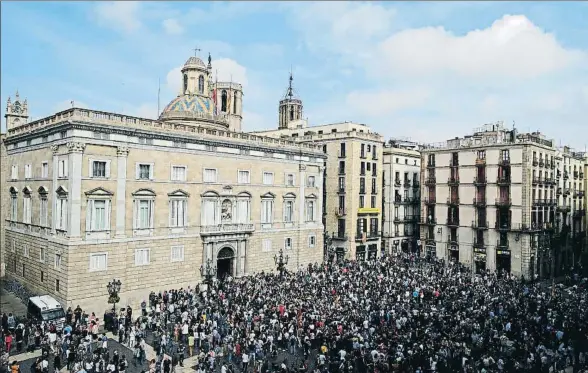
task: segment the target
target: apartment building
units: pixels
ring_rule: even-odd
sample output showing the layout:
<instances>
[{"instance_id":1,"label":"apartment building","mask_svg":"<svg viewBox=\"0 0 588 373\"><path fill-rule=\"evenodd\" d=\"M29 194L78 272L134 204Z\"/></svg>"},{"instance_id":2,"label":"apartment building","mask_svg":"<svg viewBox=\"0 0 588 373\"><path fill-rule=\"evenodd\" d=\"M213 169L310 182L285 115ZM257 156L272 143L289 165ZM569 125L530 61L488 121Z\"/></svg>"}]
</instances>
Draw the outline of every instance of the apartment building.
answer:
<instances>
[{"instance_id":1,"label":"apartment building","mask_svg":"<svg viewBox=\"0 0 588 373\"><path fill-rule=\"evenodd\" d=\"M324 162L323 219L326 234L330 235L338 259L363 260L376 257L381 254L381 231L382 201L381 196L382 170L382 136L371 131L369 127L363 124L348 122L311 126L303 117L303 101L293 93L292 76L290 76L290 83L285 95L279 106L278 129L255 132L256 134L320 146L327 158Z\"/></svg>"},{"instance_id":2,"label":"apartment building","mask_svg":"<svg viewBox=\"0 0 588 373\"><path fill-rule=\"evenodd\" d=\"M422 203L421 238L425 243L426 254L470 264L473 269L503 270L525 277L548 276L556 271L553 258L561 254L562 223L558 221L558 211L562 211L557 197L558 175L557 150L552 140L548 140L540 133L518 133L515 129L509 130L499 122L475 130L473 134L441 143L428 145L422 148L421 186Z\"/></svg>"},{"instance_id":3,"label":"apartment building","mask_svg":"<svg viewBox=\"0 0 588 373\"><path fill-rule=\"evenodd\" d=\"M8 102L6 114L7 134L4 140L7 154L2 163L8 165L2 196L9 196L1 210L8 212L3 245L7 274L36 293L51 294L67 306L78 305L100 312L107 307L107 283L114 278L122 281L121 302L136 305L153 290L193 286L201 280L200 266L210 261L220 276L238 276L275 269L274 257L281 249L289 258L289 269L321 261L324 229L321 221L324 153L317 145L239 132L242 104L240 91L235 95L236 83L210 85L211 60L207 68L198 57L191 57L182 68L183 88L156 120L133 117L121 114L77 108L72 108L35 121L28 121L28 108L20 98Z\"/></svg>"},{"instance_id":4,"label":"apartment building","mask_svg":"<svg viewBox=\"0 0 588 373\"><path fill-rule=\"evenodd\" d=\"M383 187L382 204L383 208L382 217L382 249L394 254L401 252L417 252L418 248L419 231L418 226L420 218L420 179L421 157L417 143L398 139L391 139L383 146L383 168L382 173Z\"/></svg>"}]
</instances>

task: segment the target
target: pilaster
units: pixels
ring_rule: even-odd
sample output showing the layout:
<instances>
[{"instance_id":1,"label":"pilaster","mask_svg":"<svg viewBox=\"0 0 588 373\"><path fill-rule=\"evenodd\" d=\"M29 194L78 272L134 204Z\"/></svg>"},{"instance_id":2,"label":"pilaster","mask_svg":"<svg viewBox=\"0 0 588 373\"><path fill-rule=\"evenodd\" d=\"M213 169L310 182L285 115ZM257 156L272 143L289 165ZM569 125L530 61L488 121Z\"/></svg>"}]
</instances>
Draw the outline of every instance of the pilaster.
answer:
<instances>
[{"instance_id":1,"label":"pilaster","mask_svg":"<svg viewBox=\"0 0 588 373\"><path fill-rule=\"evenodd\" d=\"M318 223L319 221L322 225L323 219L323 204L327 202L324 199L324 187L325 189L324 181L324 173L325 167L320 165L319 169L319 173L318 180L316 180L318 186L318 190L316 212L316 217Z\"/></svg>"},{"instance_id":2,"label":"pilaster","mask_svg":"<svg viewBox=\"0 0 588 373\"><path fill-rule=\"evenodd\" d=\"M57 209L57 199L55 195L55 192L58 186L58 155L59 145L52 145L51 148L53 156L52 161L53 164L52 167L53 172L52 177L52 184L51 199L52 203L51 226L51 234L54 235L56 234L57 218L58 218L56 213Z\"/></svg>"},{"instance_id":3,"label":"pilaster","mask_svg":"<svg viewBox=\"0 0 588 373\"><path fill-rule=\"evenodd\" d=\"M82 170L83 152L86 146L84 143L74 142L69 142L67 145L69 157L69 183L70 187L69 196L70 197L69 204L70 209L68 229L69 233L69 237L75 238L80 237L81 229L81 182Z\"/></svg>"},{"instance_id":4,"label":"pilaster","mask_svg":"<svg viewBox=\"0 0 588 373\"><path fill-rule=\"evenodd\" d=\"M126 236L126 189L127 167L127 159L129 151L129 148L125 146L119 146L117 149L117 176L116 199L116 230L115 237L121 238Z\"/></svg>"},{"instance_id":5,"label":"pilaster","mask_svg":"<svg viewBox=\"0 0 588 373\"><path fill-rule=\"evenodd\" d=\"M240 245L238 252L239 257L238 258L239 276L243 276L246 275L246 266L245 266L247 250L247 240L243 240L239 241L239 247Z\"/></svg>"},{"instance_id":6,"label":"pilaster","mask_svg":"<svg viewBox=\"0 0 588 373\"><path fill-rule=\"evenodd\" d=\"M299 174L298 178L299 182L299 216L298 221L300 226L305 224L305 185L307 181L306 178L306 165L300 164L299 167Z\"/></svg>"}]
</instances>

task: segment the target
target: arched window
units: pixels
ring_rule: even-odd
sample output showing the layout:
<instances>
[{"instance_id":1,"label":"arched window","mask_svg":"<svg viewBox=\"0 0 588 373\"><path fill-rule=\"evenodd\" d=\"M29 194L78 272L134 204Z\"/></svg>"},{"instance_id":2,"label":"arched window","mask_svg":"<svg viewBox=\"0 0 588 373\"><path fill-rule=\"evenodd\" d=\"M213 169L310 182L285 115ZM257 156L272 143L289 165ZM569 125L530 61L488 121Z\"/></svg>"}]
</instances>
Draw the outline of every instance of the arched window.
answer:
<instances>
[{"instance_id":1,"label":"arched window","mask_svg":"<svg viewBox=\"0 0 588 373\"><path fill-rule=\"evenodd\" d=\"M199 77L198 84L198 90L200 94L203 94L204 92L204 78L201 74Z\"/></svg>"},{"instance_id":2,"label":"arched window","mask_svg":"<svg viewBox=\"0 0 588 373\"><path fill-rule=\"evenodd\" d=\"M227 110L227 100L228 96L227 95L227 91L225 90L223 90L221 94L221 110L222 112L226 112Z\"/></svg>"},{"instance_id":3,"label":"arched window","mask_svg":"<svg viewBox=\"0 0 588 373\"><path fill-rule=\"evenodd\" d=\"M236 90L234 93L233 106L233 114L237 114L237 96L238 98L237 94L238 94Z\"/></svg>"},{"instance_id":4,"label":"arched window","mask_svg":"<svg viewBox=\"0 0 588 373\"><path fill-rule=\"evenodd\" d=\"M294 109L292 106L290 109L290 119L291 121L294 120Z\"/></svg>"},{"instance_id":5,"label":"arched window","mask_svg":"<svg viewBox=\"0 0 588 373\"><path fill-rule=\"evenodd\" d=\"M187 93L188 85L188 78L187 74L184 74L183 87L184 87L183 92L184 94Z\"/></svg>"}]
</instances>

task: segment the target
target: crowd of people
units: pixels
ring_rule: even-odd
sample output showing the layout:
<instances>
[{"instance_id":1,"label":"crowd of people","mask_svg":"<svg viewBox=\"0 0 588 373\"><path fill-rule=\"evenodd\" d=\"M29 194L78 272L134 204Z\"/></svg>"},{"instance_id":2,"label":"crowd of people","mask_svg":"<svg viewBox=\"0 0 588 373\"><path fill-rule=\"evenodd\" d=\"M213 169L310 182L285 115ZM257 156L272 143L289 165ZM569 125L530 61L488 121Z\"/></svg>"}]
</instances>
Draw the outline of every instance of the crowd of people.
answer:
<instances>
[{"instance_id":1,"label":"crowd of people","mask_svg":"<svg viewBox=\"0 0 588 373\"><path fill-rule=\"evenodd\" d=\"M584 281L575 281L573 286L546 288L540 284L530 284L508 274L486 273L474 276L462 265L419 259L406 255L365 262L347 262L338 266L314 265L295 272L261 273L247 277L218 281L205 289L198 287L151 293L135 313L129 307L107 316L106 325L133 353L133 365L151 373L174 373L189 358L197 372L372 372L562 372L568 369L578 372L588 372L587 293ZM71 363L67 370L93 372L124 372L129 364L125 359L109 355L105 337L93 333L93 324L99 321L89 316L87 325L73 322L73 326L60 337L48 337L45 330L34 331L47 339L47 354L53 354L69 364L72 351L83 351L88 365ZM146 363L146 343L154 347L157 357ZM41 361L39 373L45 366Z\"/></svg>"}]
</instances>

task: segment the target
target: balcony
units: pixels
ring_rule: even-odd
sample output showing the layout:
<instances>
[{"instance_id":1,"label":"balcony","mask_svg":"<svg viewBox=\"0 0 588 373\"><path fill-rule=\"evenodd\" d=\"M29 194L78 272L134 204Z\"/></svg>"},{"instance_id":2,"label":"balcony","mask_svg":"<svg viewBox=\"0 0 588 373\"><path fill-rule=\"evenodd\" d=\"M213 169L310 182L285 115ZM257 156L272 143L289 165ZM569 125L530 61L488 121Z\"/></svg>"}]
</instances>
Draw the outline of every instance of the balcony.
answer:
<instances>
[{"instance_id":1,"label":"balcony","mask_svg":"<svg viewBox=\"0 0 588 373\"><path fill-rule=\"evenodd\" d=\"M500 207L508 207L512 206L512 201L510 198L506 198L505 197L501 198L497 198L495 201L495 206Z\"/></svg>"},{"instance_id":2,"label":"balcony","mask_svg":"<svg viewBox=\"0 0 588 373\"><path fill-rule=\"evenodd\" d=\"M497 179L497 185L502 186L507 186L511 184L511 180L510 177L506 176L499 176Z\"/></svg>"},{"instance_id":3,"label":"balcony","mask_svg":"<svg viewBox=\"0 0 588 373\"><path fill-rule=\"evenodd\" d=\"M338 189L338 193L344 193L346 192L345 187L339 187Z\"/></svg>"},{"instance_id":4,"label":"balcony","mask_svg":"<svg viewBox=\"0 0 588 373\"><path fill-rule=\"evenodd\" d=\"M395 179L394 182L394 186L398 187L402 186L400 185L402 184L400 179Z\"/></svg>"},{"instance_id":5,"label":"balcony","mask_svg":"<svg viewBox=\"0 0 588 373\"><path fill-rule=\"evenodd\" d=\"M554 186L556 183L555 179L551 178L545 177L544 182L545 185Z\"/></svg>"},{"instance_id":6,"label":"balcony","mask_svg":"<svg viewBox=\"0 0 588 373\"><path fill-rule=\"evenodd\" d=\"M416 202L417 201L416 198L412 197L404 197L406 198L401 198L394 201L396 202L394 203L403 205L408 204L412 204Z\"/></svg>"},{"instance_id":7,"label":"balcony","mask_svg":"<svg viewBox=\"0 0 588 373\"><path fill-rule=\"evenodd\" d=\"M557 200L555 199L549 198L551 199L545 199L545 204L550 207L552 207L556 206L557 202Z\"/></svg>"},{"instance_id":8,"label":"balcony","mask_svg":"<svg viewBox=\"0 0 588 373\"><path fill-rule=\"evenodd\" d=\"M544 167L545 165L545 163L543 159L539 159L539 167Z\"/></svg>"},{"instance_id":9,"label":"balcony","mask_svg":"<svg viewBox=\"0 0 588 373\"><path fill-rule=\"evenodd\" d=\"M460 201L459 197L455 197L455 196L453 197L448 197L447 200L447 205L459 205L460 203Z\"/></svg>"},{"instance_id":10,"label":"balcony","mask_svg":"<svg viewBox=\"0 0 588 373\"><path fill-rule=\"evenodd\" d=\"M338 158L346 158L346 152L342 151L339 151L338 154Z\"/></svg>"},{"instance_id":11,"label":"balcony","mask_svg":"<svg viewBox=\"0 0 588 373\"><path fill-rule=\"evenodd\" d=\"M339 168L338 170L338 174L341 175L345 175L345 169L343 168Z\"/></svg>"},{"instance_id":12,"label":"balcony","mask_svg":"<svg viewBox=\"0 0 588 373\"><path fill-rule=\"evenodd\" d=\"M361 152L360 154L360 158L362 159L366 159L367 157L366 158L366 154L365 152Z\"/></svg>"},{"instance_id":13,"label":"balcony","mask_svg":"<svg viewBox=\"0 0 588 373\"><path fill-rule=\"evenodd\" d=\"M476 249L480 249L485 250L485 243L483 239L481 239L475 238L473 243L473 247Z\"/></svg>"},{"instance_id":14,"label":"balcony","mask_svg":"<svg viewBox=\"0 0 588 373\"><path fill-rule=\"evenodd\" d=\"M495 224L495 229L501 231L507 231L511 230L511 223L509 220L505 220L503 221L496 221Z\"/></svg>"},{"instance_id":15,"label":"balcony","mask_svg":"<svg viewBox=\"0 0 588 373\"><path fill-rule=\"evenodd\" d=\"M557 212L566 213L567 213L571 212L571 208L568 204L568 206L563 205L565 206L557 206Z\"/></svg>"},{"instance_id":16,"label":"balcony","mask_svg":"<svg viewBox=\"0 0 588 373\"><path fill-rule=\"evenodd\" d=\"M573 177L574 179L578 179L579 175L578 171L573 171Z\"/></svg>"},{"instance_id":17,"label":"balcony","mask_svg":"<svg viewBox=\"0 0 588 373\"><path fill-rule=\"evenodd\" d=\"M579 210L575 210L573 214L573 218L584 218L582 217L586 216L586 210L582 209L577 209Z\"/></svg>"},{"instance_id":18,"label":"balcony","mask_svg":"<svg viewBox=\"0 0 588 373\"><path fill-rule=\"evenodd\" d=\"M484 197L474 197L473 200L473 205L477 207L486 207L486 198Z\"/></svg>"},{"instance_id":19,"label":"balcony","mask_svg":"<svg viewBox=\"0 0 588 373\"><path fill-rule=\"evenodd\" d=\"M478 166L485 166L486 164L486 160L485 158L481 159L483 158L477 158L475 162L475 165Z\"/></svg>"},{"instance_id":20,"label":"balcony","mask_svg":"<svg viewBox=\"0 0 588 373\"><path fill-rule=\"evenodd\" d=\"M556 179L560 179L561 178L561 174L560 170L557 170L556 175Z\"/></svg>"},{"instance_id":21,"label":"balcony","mask_svg":"<svg viewBox=\"0 0 588 373\"><path fill-rule=\"evenodd\" d=\"M545 168L550 169L551 167L551 166L550 162L546 160L545 163Z\"/></svg>"},{"instance_id":22,"label":"balcony","mask_svg":"<svg viewBox=\"0 0 588 373\"><path fill-rule=\"evenodd\" d=\"M459 162L458 159L450 159L449 166L453 168L454 168L459 166Z\"/></svg>"},{"instance_id":23,"label":"balcony","mask_svg":"<svg viewBox=\"0 0 588 373\"><path fill-rule=\"evenodd\" d=\"M550 165L550 167L552 170L555 169L556 164L554 163L556 162L551 162Z\"/></svg>"},{"instance_id":24,"label":"balcony","mask_svg":"<svg viewBox=\"0 0 588 373\"><path fill-rule=\"evenodd\" d=\"M432 162L427 162L427 163L426 167L429 168L435 168L435 163L434 161Z\"/></svg>"},{"instance_id":25,"label":"balcony","mask_svg":"<svg viewBox=\"0 0 588 373\"><path fill-rule=\"evenodd\" d=\"M364 208L359 208L357 213L360 214L378 214L382 211L380 210L382 209L378 208L362 207Z\"/></svg>"},{"instance_id":26,"label":"balcony","mask_svg":"<svg viewBox=\"0 0 588 373\"><path fill-rule=\"evenodd\" d=\"M565 181L566 180L570 177L569 176L568 171L564 171L563 177Z\"/></svg>"},{"instance_id":27,"label":"balcony","mask_svg":"<svg viewBox=\"0 0 588 373\"><path fill-rule=\"evenodd\" d=\"M359 194L366 194L366 189L365 187L361 188L363 187L360 187L359 192Z\"/></svg>"},{"instance_id":28,"label":"balcony","mask_svg":"<svg viewBox=\"0 0 588 373\"><path fill-rule=\"evenodd\" d=\"M579 191L578 194L578 198L583 198L584 196L584 191Z\"/></svg>"},{"instance_id":29,"label":"balcony","mask_svg":"<svg viewBox=\"0 0 588 373\"><path fill-rule=\"evenodd\" d=\"M434 177L428 177L425 181L425 185L428 186L434 186L436 183L436 178Z\"/></svg>"},{"instance_id":30,"label":"balcony","mask_svg":"<svg viewBox=\"0 0 588 373\"><path fill-rule=\"evenodd\" d=\"M337 208L339 209L335 209L335 215L338 217L342 217L347 215L347 209L345 208Z\"/></svg>"},{"instance_id":31,"label":"balcony","mask_svg":"<svg viewBox=\"0 0 588 373\"><path fill-rule=\"evenodd\" d=\"M436 218L429 218L421 217L420 222L421 225L433 226L437 225L437 221Z\"/></svg>"},{"instance_id":32,"label":"balcony","mask_svg":"<svg viewBox=\"0 0 588 373\"><path fill-rule=\"evenodd\" d=\"M579 173L579 178L582 179L584 178L584 173L582 172Z\"/></svg>"},{"instance_id":33,"label":"balcony","mask_svg":"<svg viewBox=\"0 0 588 373\"><path fill-rule=\"evenodd\" d=\"M372 241L380 239L380 234L377 232L358 232L355 237L355 241L359 241L363 242L368 241Z\"/></svg>"},{"instance_id":34,"label":"balcony","mask_svg":"<svg viewBox=\"0 0 588 373\"><path fill-rule=\"evenodd\" d=\"M427 205L435 204L436 202L436 197L434 196L430 197L426 197L424 200L424 203Z\"/></svg>"},{"instance_id":35,"label":"balcony","mask_svg":"<svg viewBox=\"0 0 588 373\"><path fill-rule=\"evenodd\" d=\"M483 186L487 184L487 180L486 176L482 176L480 177L475 177L474 180L474 185L477 186Z\"/></svg>"},{"instance_id":36,"label":"balcony","mask_svg":"<svg viewBox=\"0 0 588 373\"><path fill-rule=\"evenodd\" d=\"M452 227L459 227L459 218L455 217L448 217L446 223L447 226Z\"/></svg>"},{"instance_id":37,"label":"balcony","mask_svg":"<svg viewBox=\"0 0 588 373\"><path fill-rule=\"evenodd\" d=\"M564 188L563 193L564 197L570 195L570 188Z\"/></svg>"},{"instance_id":38,"label":"balcony","mask_svg":"<svg viewBox=\"0 0 588 373\"><path fill-rule=\"evenodd\" d=\"M486 230L489 229L489 225L488 221L479 220L475 220L473 221L472 222L472 226L471 224L472 229L482 230Z\"/></svg>"},{"instance_id":39,"label":"balcony","mask_svg":"<svg viewBox=\"0 0 588 373\"><path fill-rule=\"evenodd\" d=\"M405 215L407 216L399 217L394 217L394 223L413 223L417 221L418 220L418 216L410 215Z\"/></svg>"},{"instance_id":40,"label":"balcony","mask_svg":"<svg viewBox=\"0 0 588 373\"><path fill-rule=\"evenodd\" d=\"M447 240L448 244L455 245L459 245L459 237L457 235L455 236L448 235L447 238Z\"/></svg>"},{"instance_id":41,"label":"balcony","mask_svg":"<svg viewBox=\"0 0 588 373\"><path fill-rule=\"evenodd\" d=\"M541 207L545 205L545 200L541 199L534 199L532 202L532 206L535 207Z\"/></svg>"},{"instance_id":42,"label":"balcony","mask_svg":"<svg viewBox=\"0 0 588 373\"><path fill-rule=\"evenodd\" d=\"M558 196L562 194L562 188L560 187L559 186L556 190L556 195Z\"/></svg>"},{"instance_id":43,"label":"balcony","mask_svg":"<svg viewBox=\"0 0 588 373\"><path fill-rule=\"evenodd\" d=\"M500 158L499 161L499 165L504 166L509 166L510 164L510 159L508 158Z\"/></svg>"},{"instance_id":44,"label":"balcony","mask_svg":"<svg viewBox=\"0 0 588 373\"><path fill-rule=\"evenodd\" d=\"M543 184L542 179L541 177L533 177L532 180L532 185L539 185Z\"/></svg>"},{"instance_id":45,"label":"balcony","mask_svg":"<svg viewBox=\"0 0 588 373\"><path fill-rule=\"evenodd\" d=\"M460 182L459 178L455 177L449 177L448 180L448 185L452 186L456 186L460 184Z\"/></svg>"},{"instance_id":46,"label":"balcony","mask_svg":"<svg viewBox=\"0 0 588 373\"><path fill-rule=\"evenodd\" d=\"M348 241L349 237L343 232L337 232L337 234L335 234L331 237L333 240L342 241Z\"/></svg>"},{"instance_id":47,"label":"balcony","mask_svg":"<svg viewBox=\"0 0 588 373\"><path fill-rule=\"evenodd\" d=\"M414 189L419 189L420 187L420 181L416 180L413 180L412 185Z\"/></svg>"},{"instance_id":48,"label":"balcony","mask_svg":"<svg viewBox=\"0 0 588 373\"><path fill-rule=\"evenodd\" d=\"M535 157L532 161L532 165L535 166L539 165L538 164L538 161Z\"/></svg>"},{"instance_id":49,"label":"balcony","mask_svg":"<svg viewBox=\"0 0 588 373\"><path fill-rule=\"evenodd\" d=\"M405 188L410 188L411 184L411 181L409 180L405 180L403 184Z\"/></svg>"},{"instance_id":50,"label":"balcony","mask_svg":"<svg viewBox=\"0 0 588 373\"><path fill-rule=\"evenodd\" d=\"M254 224L252 223L247 224L233 223L229 223L227 224L222 224L203 226L200 227L200 233L202 236L213 235L220 235L230 233L252 233L254 230Z\"/></svg>"}]
</instances>

